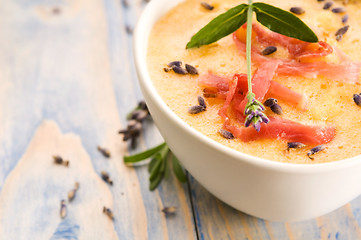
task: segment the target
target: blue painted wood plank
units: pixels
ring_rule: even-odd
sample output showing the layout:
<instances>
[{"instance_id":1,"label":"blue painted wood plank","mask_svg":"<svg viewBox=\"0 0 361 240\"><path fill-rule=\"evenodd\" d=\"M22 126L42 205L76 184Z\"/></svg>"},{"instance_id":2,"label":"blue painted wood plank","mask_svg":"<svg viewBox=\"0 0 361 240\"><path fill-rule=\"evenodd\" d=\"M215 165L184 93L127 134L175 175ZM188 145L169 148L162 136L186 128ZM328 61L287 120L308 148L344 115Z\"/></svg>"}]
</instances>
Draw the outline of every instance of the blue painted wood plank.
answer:
<instances>
[{"instance_id":1,"label":"blue painted wood plank","mask_svg":"<svg viewBox=\"0 0 361 240\"><path fill-rule=\"evenodd\" d=\"M101 234L107 239L181 239L185 236L194 237L193 219L186 185L177 185L174 180L174 175L169 176L173 185L162 184L159 190L152 192L148 190L148 174L145 167L133 168L126 167L122 161L122 157L127 151L127 147L116 132L125 125L125 114L131 110L142 97L135 77L131 54L130 35L125 32L124 23L126 11L128 21L135 21L144 4L136 3L133 10L122 10L119 1L12 1L8 0L0 2L0 44L0 76L0 109L0 143L2 147L0 151L0 179L1 199L8 208L0 210L0 230L3 236L13 236L7 239L25 239L31 234L34 239L44 239L41 234L48 233L47 239L73 238L78 239L91 239L90 234L94 231ZM63 183L70 180L69 176L54 175L47 167L52 166L52 154L63 154L76 157L80 150L88 160L82 168L73 169L88 177L83 179L78 196L84 206L81 210L69 207L69 215L62 221L59 216L59 203L71 186ZM36 198L28 199L27 196L35 194L31 188L26 188L20 177L30 182L36 178L31 172L27 173L22 166L29 164L37 159L43 160L33 167L41 170L42 178L35 181L39 189ZM158 141L163 141L154 126L148 123L150 133L145 133L138 150L142 150ZM45 119L51 119L59 133L41 143L47 134L42 132L41 137L36 137L37 129L43 129ZM52 143L57 146L64 133L71 133L76 139L80 139L81 145L76 145L65 136L61 142L69 144L67 148L63 147L45 149L40 146ZM33 218L28 214L24 215L26 221L21 225L22 231L16 231L2 226L16 222L20 211L34 214ZM177 207L177 213L173 218L168 220L161 211L162 207L170 204ZM111 206L115 216L113 223L103 215L101 203ZM110 187L100 179L100 173L103 169L109 172L114 184ZM96 149L97 144L106 147L112 152L112 156L108 161ZM90 218L81 212L93 213L100 216ZM36 206L48 205L41 211L34 211ZM97 182L102 183L98 189L91 186ZM29 157L21 157L29 151L33 154ZM108 224L95 225L99 220ZM38 219L43 219L49 224L45 225ZM56 195L52 196L48 193L56 191ZM54 181L58 184L50 184L49 179ZM75 177L77 172L73 171L71 176ZM91 226L87 232L85 226Z\"/></svg>"}]
</instances>

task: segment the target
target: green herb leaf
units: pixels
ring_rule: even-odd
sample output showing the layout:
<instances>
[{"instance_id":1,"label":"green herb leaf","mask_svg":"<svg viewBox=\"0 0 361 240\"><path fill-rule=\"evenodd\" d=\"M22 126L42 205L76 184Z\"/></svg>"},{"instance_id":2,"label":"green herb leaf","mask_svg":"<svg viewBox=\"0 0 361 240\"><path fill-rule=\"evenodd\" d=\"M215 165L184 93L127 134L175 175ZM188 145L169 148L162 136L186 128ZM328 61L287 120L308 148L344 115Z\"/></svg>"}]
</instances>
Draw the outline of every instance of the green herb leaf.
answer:
<instances>
[{"instance_id":1,"label":"green herb leaf","mask_svg":"<svg viewBox=\"0 0 361 240\"><path fill-rule=\"evenodd\" d=\"M148 172L151 173L158 160L156 157L153 157L150 162L148 166Z\"/></svg>"},{"instance_id":2,"label":"green herb leaf","mask_svg":"<svg viewBox=\"0 0 361 240\"><path fill-rule=\"evenodd\" d=\"M163 143L159 145L146 151L142 152L141 153L129 156L124 156L123 159L125 163L133 163L141 161L147 159L151 157L161 150L162 148L167 147L166 143Z\"/></svg>"},{"instance_id":3,"label":"green herb leaf","mask_svg":"<svg viewBox=\"0 0 361 240\"><path fill-rule=\"evenodd\" d=\"M181 165L179 161L173 153L172 162L173 168L173 172L174 172L179 181L183 183L187 181L187 177L182 166Z\"/></svg>"},{"instance_id":4,"label":"green herb leaf","mask_svg":"<svg viewBox=\"0 0 361 240\"><path fill-rule=\"evenodd\" d=\"M151 181L155 179L159 174L161 169L162 163L164 162L159 153L155 156L155 160L156 158L157 160L153 167L152 168L151 172L150 173L149 180Z\"/></svg>"},{"instance_id":5,"label":"green herb leaf","mask_svg":"<svg viewBox=\"0 0 361 240\"><path fill-rule=\"evenodd\" d=\"M156 177L152 180L150 180L150 183L149 188L152 192L157 187L163 178L164 177L164 173L163 173L156 175Z\"/></svg>"},{"instance_id":6,"label":"green herb leaf","mask_svg":"<svg viewBox=\"0 0 361 240\"><path fill-rule=\"evenodd\" d=\"M246 22L246 14L248 6L247 4L241 4L231 9L220 15L215 18L204 27L195 34L187 44L186 49L197 47L215 42L224 37L234 32L235 31Z\"/></svg>"},{"instance_id":7,"label":"green herb leaf","mask_svg":"<svg viewBox=\"0 0 361 240\"><path fill-rule=\"evenodd\" d=\"M314 32L301 20L293 14L282 9L260 2L256 2L258 3L253 3L253 7L256 14L257 19L260 23L268 28L272 31L276 32L289 37L296 38L303 41L310 42L318 42L318 38Z\"/></svg>"}]
</instances>

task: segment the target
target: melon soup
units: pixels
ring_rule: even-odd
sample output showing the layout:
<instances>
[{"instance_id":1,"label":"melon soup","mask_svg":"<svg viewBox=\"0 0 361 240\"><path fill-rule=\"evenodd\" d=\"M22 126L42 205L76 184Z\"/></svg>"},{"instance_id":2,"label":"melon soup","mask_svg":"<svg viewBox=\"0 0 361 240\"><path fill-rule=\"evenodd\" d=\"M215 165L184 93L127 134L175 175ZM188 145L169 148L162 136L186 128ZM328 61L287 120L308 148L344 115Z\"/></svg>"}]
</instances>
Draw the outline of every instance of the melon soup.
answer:
<instances>
[{"instance_id":1,"label":"melon soup","mask_svg":"<svg viewBox=\"0 0 361 240\"><path fill-rule=\"evenodd\" d=\"M252 39L254 48L252 71L253 75L261 71L260 62L262 57L269 61L280 60L297 62L295 68L300 67L296 71L281 64L271 78L273 83L262 102L270 98L275 98L282 109L282 115L277 114L267 107L265 112L271 119L275 118L294 122L300 124L290 127L294 129L299 127L312 126L314 132L304 134L313 139L329 133L316 133L322 129L333 128L334 136L324 142L313 142L297 149L289 149L286 144L293 141L282 137L284 133L280 131L276 137L261 137L255 136L255 140L245 140L241 138L229 139L220 134L219 130L224 128L224 120L218 112L224 105L228 89L235 74L246 74L246 63L244 51L242 47L245 30L240 30L212 44L197 48L185 49L187 43L195 33L216 16L239 4L239 0L212 1L212 11L201 5L199 1L188 0L179 4L160 19L154 26L150 34L147 57L148 71L156 89L163 100L182 120L203 134L226 146L250 155L275 161L308 164L329 162L361 155L361 142L359 138L361 131L360 107L355 104L352 96L361 92L359 69L360 52L354 49L361 49L361 31L360 27L361 19L358 13L361 8L361 3L349 3L346 7L339 5L346 10L341 13L323 9L324 4L314 0L303 1L264 1L285 10L298 5L305 11L299 17L312 28L322 42L328 46L311 44L305 52L318 52L320 47L329 51L326 56L314 56L301 58L299 52L290 57L289 46L285 46L271 38L262 42L257 38L266 38L271 32L259 24L255 23ZM182 61L183 67L188 64L197 68L199 74L178 74L166 65L173 61ZM189 114L189 108L198 104L197 96L203 96L207 107L205 111L195 114ZM237 119L237 113L227 112L232 120L232 125L237 128L244 128L242 120ZM277 47L277 51L266 56L258 53L271 45ZM324 149L311 157L306 154L314 147L323 143ZM348 25L350 26L347 32L339 40L335 35L337 30ZM234 96L232 106L237 104L236 96ZM240 93L238 97L244 98L245 94ZM221 84L226 85L216 89Z\"/></svg>"}]
</instances>

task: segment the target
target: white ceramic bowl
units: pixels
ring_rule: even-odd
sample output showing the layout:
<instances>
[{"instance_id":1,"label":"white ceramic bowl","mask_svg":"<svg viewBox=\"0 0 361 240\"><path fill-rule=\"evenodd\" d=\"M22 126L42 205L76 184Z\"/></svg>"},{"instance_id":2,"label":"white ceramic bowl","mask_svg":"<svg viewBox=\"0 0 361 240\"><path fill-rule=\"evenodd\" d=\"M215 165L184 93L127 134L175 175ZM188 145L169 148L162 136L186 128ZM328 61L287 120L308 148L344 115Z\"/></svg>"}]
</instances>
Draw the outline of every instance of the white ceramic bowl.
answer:
<instances>
[{"instance_id":1,"label":"white ceramic bowl","mask_svg":"<svg viewBox=\"0 0 361 240\"><path fill-rule=\"evenodd\" d=\"M134 52L136 68L143 94L152 116L165 140L187 170L210 192L223 201L237 209L248 214L268 220L285 221L296 221L310 219L327 213L345 204L356 197L361 193L361 161L360 156L335 162L319 164L305 165L281 163L258 158L231 149L203 135L182 121L161 99L153 85L147 70L146 56L149 33L157 20L169 10L183 0L152 0L145 9L138 23L134 33Z\"/></svg>"}]
</instances>

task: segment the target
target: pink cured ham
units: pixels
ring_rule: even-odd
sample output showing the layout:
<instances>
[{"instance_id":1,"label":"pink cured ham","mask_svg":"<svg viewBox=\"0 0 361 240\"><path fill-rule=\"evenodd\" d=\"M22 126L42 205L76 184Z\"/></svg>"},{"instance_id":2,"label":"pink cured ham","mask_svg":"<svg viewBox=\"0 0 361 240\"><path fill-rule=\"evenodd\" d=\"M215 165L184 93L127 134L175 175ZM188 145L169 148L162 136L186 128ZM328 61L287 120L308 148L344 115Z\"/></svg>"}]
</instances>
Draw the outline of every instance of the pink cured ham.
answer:
<instances>
[{"instance_id":1,"label":"pink cured ham","mask_svg":"<svg viewBox=\"0 0 361 240\"><path fill-rule=\"evenodd\" d=\"M294 39L269 31L264 30L259 24L253 24L253 30L256 35L255 39L259 44L280 45L287 48L292 59L278 59L282 62L276 72L276 74L290 76L302 76L308 78L314 78L322 76L335 81L355 83L359 81L361 63L348 60L340 50L336 49L336 53L340 58L341 63L336 63L320 61L320 57L324 57L333 52L333 48L327 43L320 41L318 45L307 43ZM261 64L274 58L261 55L260 49L253 45L252 50L252 61ZM246 45L241 38L240 41L238 31L244 31L243 26L233 34L234 41L241 54L245 54ZM311 59L314 61L307 62L303 62Z\"/></svg>"},{"instance_id":2,"label":"pink cured ham","mask_svg":"<svg viewBox=\"0 0 361 240\"><path fill-rule=\"evenodd\" d=\"M277 82L272 80L268 89L267 96L272 97L285 102L290 105L302 109L306 109L307 100L306 95L298 93L284 86ZM216 98L225 99L229 88L229 84L232 78L228 76L219 76L211 72L200 76L198 80L198 85L204 89L207 89L210 93L214 93ZM238 77L237 88L238 92L243 93L243 95L238 97L243 97L247 90L247 79L246 74L236 74Z\"/></svg>"},{"instance_id":3,"label":"pink cured ham","mask_svg":"<svg viewBox=\"0 0 361 240\"><path fill-rule=\"evenodd\" d=\"M290 142L301 142L305 144L312 145L318 145L327 143L331 141L334 137L336 132L334 127L329 125L325 126L306 125L285 119L279 118L270 117L270 122L267 124L262 124L260 132L257 132L254 128L248 127L249 128L242 127L238 128L230 126L228 129L231 130L235 137L237 137L243 141L247 142L260 139L281 139L286 140Z\"/></svg>"},{"instance_id":4,"label":"pink cured ham","mask_svg":"<svg viewBox=\"0 0 361 240\"><path fill-rule=\"evenodd\" d=\"M274 76L280 62L276 60L265 62L264 63L260 65L253 77L252 80L252 91L255 95L257 100L261 102L262 102L270 87L271 82L273 77ZM237 106L236 107L237 110L243 113L248 100L246 96L245 96L241 103Z\"/></svg>"}]
</instances>

